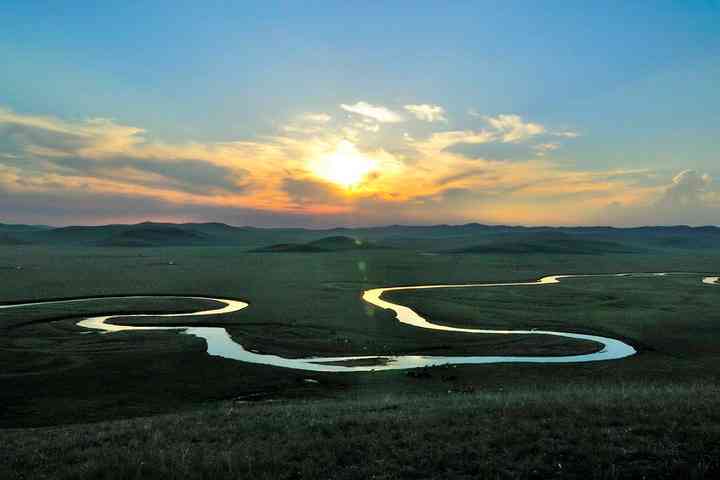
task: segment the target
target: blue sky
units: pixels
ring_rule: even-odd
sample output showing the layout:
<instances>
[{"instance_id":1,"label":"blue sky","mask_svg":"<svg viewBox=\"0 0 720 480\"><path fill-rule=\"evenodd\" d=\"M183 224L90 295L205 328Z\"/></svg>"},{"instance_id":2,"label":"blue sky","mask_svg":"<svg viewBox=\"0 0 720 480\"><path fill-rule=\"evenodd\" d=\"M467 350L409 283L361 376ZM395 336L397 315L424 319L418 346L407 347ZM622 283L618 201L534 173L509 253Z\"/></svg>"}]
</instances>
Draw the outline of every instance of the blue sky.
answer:
<instances>
[{"instance_id":1,"label":"blue sky","mask_svg":"<svg viewBox=\"0 0 720 480\"><path fill-rule=\"evenodd\" d=\"M44 2L5 0L0 15L0 106L7 114L0 121L0 196L16 207L35 205L26 212L0 208L0 221L99 222L132 218L120 215L125 201L138 202L138 220L160 217L178 220L205 218L239 223L311 225L484 221L514 223L717 223L718 197L712 178L720 174L716 141L720 116L720 4L716 2L601 2L591 5L563 2L300 2ZM309 167L347 141L384 175L368 170L352 189ZM587 197L587 215L546 216L529 207L536 203L571 208L567 198L548 198L545 190L519 191L520 185L557 182L567 177L606 186L604 197L596 188L578 187L573 194ZM82 148L68 149L63 139L47 140L47 131L89 135L86 123L102 117L115 128L103 147L95 138ZM431 165L447 170L495 172L499 183L469 182L438 189ZM186 169L185 181L217 177L217 168L225 168L237 191L223 177L206 199L173 194L191 189L168 172ZM519 138L496 135L481 140L471 132L493 131L492 119L511 115L516 125L540 125L544 131ZM76 213L83 177L106 202L96 215ZM679 173L698 188L662 216L657 208L677 185ZM402 113L403 121L387 122L342 107L361 103ZM409 172L418 177L417 192L402 192L386 171ZM425 121L406 108L410 104L442 107L443 120ZM442 132L466 132L453 138L459 141L438 151L421 146ZM333 119L317 127L298 126L312 114L325 114ZM306 198L282 187L304 181ZM239 143L244 150L228 152L218 145ZM32 179L32 188L17 183L19 178ZM617 205L625 205L626 216L618 216ZM372 215L379 205L388 215ZM40 146L37 129L44 131Z\"/></svg>"}]
</instances>

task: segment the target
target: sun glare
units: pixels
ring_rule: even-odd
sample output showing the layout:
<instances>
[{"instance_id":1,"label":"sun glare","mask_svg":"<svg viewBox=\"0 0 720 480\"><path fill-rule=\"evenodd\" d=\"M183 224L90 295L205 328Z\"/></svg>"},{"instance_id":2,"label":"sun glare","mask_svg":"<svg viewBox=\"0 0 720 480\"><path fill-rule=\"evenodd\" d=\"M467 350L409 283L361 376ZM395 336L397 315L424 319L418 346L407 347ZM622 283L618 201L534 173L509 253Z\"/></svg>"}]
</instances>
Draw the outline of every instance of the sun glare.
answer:
<instances>
[{"instance_id":1,"label":"sun glare","mask_svg":"<svg viewBox=\"0 0 720 480\"><path fill-rule=\"evenodd\" d=\"M371 158L358 151L354 144L346 140L342 140L337 146L335 150L311 162L310 167L314 174L324 179L347 188L355 187L363 181L371 171L377 168L377 162Z\"/></svg>"}]
</instances>

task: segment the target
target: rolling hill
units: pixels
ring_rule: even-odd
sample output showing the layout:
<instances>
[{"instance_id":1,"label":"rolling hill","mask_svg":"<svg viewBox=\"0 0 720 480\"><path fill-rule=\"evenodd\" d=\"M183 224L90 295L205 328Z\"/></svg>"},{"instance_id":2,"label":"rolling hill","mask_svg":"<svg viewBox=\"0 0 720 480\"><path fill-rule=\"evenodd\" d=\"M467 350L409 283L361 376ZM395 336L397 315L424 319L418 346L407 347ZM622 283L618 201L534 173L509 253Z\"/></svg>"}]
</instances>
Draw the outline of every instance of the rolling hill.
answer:
<instances>
[{"instance_id":1,"label":"rolling hill","mask_svg":"<svg viewBox=\"0 0 720 480\"><path fill-rule=\"evenodd\" d=\"M387 247L374 243L346 236L331 236L304 243L289 243L277 244L252 250L256 252L333 252L355 250L382 249Z\"/></svg>"},{"instance_id":2,"label":"rolling hill","mask_svg":"<svg viewBox=\"0 0 720 480\"><path fill-rule=\"evenodd\" d=\"M659 226L626 228L604 227L532 227L480 224L416 226L394 225L378 227L325 229L237 227L220 223L167 223L145 222L132 225L69 226L56 228L44 226L0 224L1 243L5 245L24 245L103 247L221 246L235 246L247 250L281 252L350 251L361 249L393 248L426 252L515 254L522 253L556 253L581 254L696 251L707 251L720 248L720 227Z\"/></svg>"},{"instance_id":3,"label":"rolling hill","mask_svg":"<svg viewBox=\"0 0 720 480\"><path fill-rule=\"evenodd\" d=\"M477 245L450 250L449 253L496 254L583 254L588 255L610 253L640 253L641 249L613 241L602 240L559 232L545 232L526 235L505 236Z\"/></svg>"},{"instance_id":4,"label":"rolling hill","mask_svg":"<svg viewBox=\"0 0 720 480\"><path fill-rule=\"evenodd\" d=\"M115 233L109 237L97 242L99 246L141 247L146 246L172 246L195 245L212 243L212 237L208 234L196 231L189 228L182 228L174 225L158 224L139 224L127 228Z\"/></svg>"}]
</instances>

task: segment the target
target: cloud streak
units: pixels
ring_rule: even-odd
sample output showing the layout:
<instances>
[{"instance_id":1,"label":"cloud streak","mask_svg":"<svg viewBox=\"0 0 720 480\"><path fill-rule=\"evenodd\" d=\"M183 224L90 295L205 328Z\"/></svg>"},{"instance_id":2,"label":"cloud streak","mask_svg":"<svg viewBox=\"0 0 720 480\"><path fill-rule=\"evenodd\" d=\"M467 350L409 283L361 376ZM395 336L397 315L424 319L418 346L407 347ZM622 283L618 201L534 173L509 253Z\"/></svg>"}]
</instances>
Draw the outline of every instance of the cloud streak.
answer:
<instances>
[{"instance_id":1,"label":"cloud streak","mask_svg":"<svg viewBox=\"0 0 720 480\"><path fill-rule=\"evenodd\" d=\"M332 116L326 113L308 113L301 115L300 119L307 122L317 123L322 124L326 124L332 120Z\"/></svg>"},{"instance_id":2,"label":"cloud streak","mask_svg":"<svg viewBox=\"0 0 720 480\"><path fill-rule=\"evenodd\" d=\"M340 107L346 111L375 121L381 123L396 123L403 122L404 118L398 113L383 106L377 106L361 101L360 101L354 104L341 104Z\"/></svg>"},{"instance_id":3,"label":"cloud streak","mask_svg":"<svg viewBox=\"0 0 720 480\"><path fill-rule=\"evenodd\" d=\"M506 114L502 114L494 117L485 117L486 122L494 129L503 142L508 143L515 143L527 140L532 137L545 133L546 130L544 126L536 123L526 122L518 115Z\"/></svg>"},{"instance_id":4,"label":"cloud streak","mask_svg":"<svg viewBox=\"0 0 720 480\"><path fill-rule=\"evenodd\" d=\"M428 122L447 122L447 119L445 115L445 110L442 106L426 104L411 104L404 106L404 109L414 115L417 119Z\"/></svg>"}]
</instances>

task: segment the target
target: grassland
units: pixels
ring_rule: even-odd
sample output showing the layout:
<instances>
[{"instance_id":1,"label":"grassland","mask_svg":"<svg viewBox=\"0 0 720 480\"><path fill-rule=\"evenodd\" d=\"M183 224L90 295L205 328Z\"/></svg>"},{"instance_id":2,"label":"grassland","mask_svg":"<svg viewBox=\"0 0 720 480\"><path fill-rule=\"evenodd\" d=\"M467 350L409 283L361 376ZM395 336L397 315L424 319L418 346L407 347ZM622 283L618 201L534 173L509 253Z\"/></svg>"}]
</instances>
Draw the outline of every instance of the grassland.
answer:
<instances>
[{"instance_id":1,"label":"grassland","mask_svg":"<svg viewBox=\"0 0 720 480\"><path fill-rule=\"evenodd\" d=\"M259 403L221 402L187 413L39 430L0 430L0 477L8 479L149 478L360 479L573 478L596 479L639 478L715 478L720 471L720 392L716 386L619 385L611 386L563 386L547 391L523 388L512 391L412 396L387 395L361 399Z\"/></svg>"},{"instance_id":2,"label":"grassland","mask_svg":"<svg viewBox=\"0 0 720 480\"><path fill-rule=\"evenodd\" d=\"M70 307L40 306L0 312L0 416L3 477L94 478L180 477L327 478L452 478L522 476L540 478L578 472L592 464L594 478L629 477L641 472L653 477L688 471L701 476L717 471L718 434L717 421L718 348L720 289L701 285L698 276L654 279L579 279L544 287L392 293L392 299L411 306L441 323L466 326L551 328L604 334L626 339L641 353L623 361L560 365L491 365L433 369L419 373L318 374L252 365L206 356L203 342L191 336L162 332L79 335L74 324L79 316L101 313L185 311L206 305L195 301L106 299ZM223 325L248 348L288 356L382 353L471 354L546 354L581 353L594 345L531 336L512 339L424 331L393 322L392 313L371 307L360 300L363 289L391 285L531 280L550 273L608 273L622 271L675 271L720 272L720 256L709 250L656 254L556 255L427 255L411 248L307 253L250 253L243 247L106 248L27 246L5 246L0 251L3 280L0 301L124 294L192 294L247 299L251 307L208 323ZM249 399L272 399L278 402L246 404Z\"/></svg>"}]
</instances>

